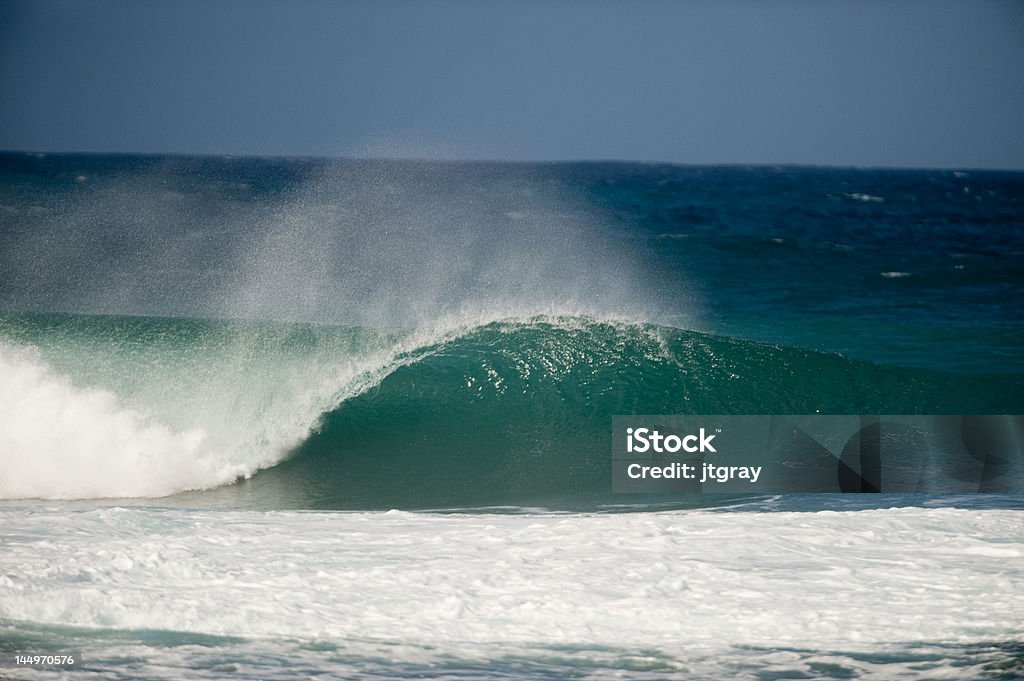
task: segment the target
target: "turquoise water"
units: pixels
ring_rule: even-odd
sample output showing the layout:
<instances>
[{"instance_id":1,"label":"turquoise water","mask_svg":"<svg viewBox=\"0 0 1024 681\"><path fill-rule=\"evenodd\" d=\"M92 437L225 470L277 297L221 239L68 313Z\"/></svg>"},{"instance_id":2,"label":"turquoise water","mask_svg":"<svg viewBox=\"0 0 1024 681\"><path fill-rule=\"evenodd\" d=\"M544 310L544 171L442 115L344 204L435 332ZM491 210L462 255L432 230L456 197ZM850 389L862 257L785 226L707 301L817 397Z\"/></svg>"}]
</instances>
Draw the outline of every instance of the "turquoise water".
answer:
<instances>
[{"instance_id":1,"label":"turquoise water","mask_svg":"<svg viewBox=\"0 0 1024 681\"><path fill-rule=\"evenodd\" d=\"M265 508L378 509L541 505L552 509L621 501L610 493L609 427L617 414L865 414L1018 413L1024 403L1024 386L1013 382L865 362L830 353L776 346L662 326L567 317L505 320L420 337L416 333L315 325L70 315L14 315L0 318L0 331L13 347L32 347L39 354L11 367L23 373L45 361L53 372L113 391L119 401L93 418L68 426L66 448L82 437L100 438L92 464L110 462L119 449L127 458L150 427L170 427L159 443L165 459L153 466L128 457L125 464L141 468L129 480L105 479L100 467L84 473L102 496L150 496L171 473L189 476L179 487L209 491L188 496L189 503ZM128 410L138 410L133 435L111 442L101 440ZM19 392L11 409L25 420L45 415L47 407ZM59 484L40 480L35 494L75 497L73 481L63 477ZM83 388L61 385L62 408L69 409L92 399ZM24 434L24 447L52 448L52 429L44 435ZM53 399L40 377L34 377L38 400ZM194 442L178 436L195 432Z\"/></svg>"}]
</instances>

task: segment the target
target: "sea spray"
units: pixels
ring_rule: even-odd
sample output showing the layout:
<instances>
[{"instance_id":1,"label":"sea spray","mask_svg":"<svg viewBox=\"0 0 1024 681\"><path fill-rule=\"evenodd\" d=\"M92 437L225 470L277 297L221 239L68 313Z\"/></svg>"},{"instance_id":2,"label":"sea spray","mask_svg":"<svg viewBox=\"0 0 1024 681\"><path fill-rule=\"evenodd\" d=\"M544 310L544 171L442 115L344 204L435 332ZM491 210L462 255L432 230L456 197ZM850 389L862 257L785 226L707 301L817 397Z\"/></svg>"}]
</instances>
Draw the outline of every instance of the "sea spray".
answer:
<instances>
[{"instance_id":1,"label":"sea spray","mask_svg":"<svg viewBox=\"0 0 1024 681\"><path fill-rule=\"evenodd\" d=\"M547 313L642 318L693 313L697 306L673 274L673 287L643 260L648 247L636 243L574 187L541 169L510 173L502 164L151 157L0 157L0 170L16 180L0 187L0 201L38 207L0 214L0 307L15 310L291 321L384 328L433 326L440 317L461 319Z\"/></svg>"}]
</instances>

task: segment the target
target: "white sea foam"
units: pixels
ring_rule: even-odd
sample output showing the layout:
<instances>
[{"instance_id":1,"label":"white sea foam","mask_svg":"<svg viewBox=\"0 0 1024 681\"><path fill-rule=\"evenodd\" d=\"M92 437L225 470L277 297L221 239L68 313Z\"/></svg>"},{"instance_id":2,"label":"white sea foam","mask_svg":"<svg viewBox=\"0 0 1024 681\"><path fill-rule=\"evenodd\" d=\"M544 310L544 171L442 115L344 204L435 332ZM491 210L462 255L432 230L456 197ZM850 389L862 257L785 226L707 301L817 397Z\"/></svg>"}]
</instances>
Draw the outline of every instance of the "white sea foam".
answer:
<instances>
[{"instance_id":1,"label":"white sea foam","mask_svg":"<svg viewBox=\"0 0 1024 681\"><path fill-rule=\"evenodd\" d=\"M0 344L0 412L5 420L0 432L0 498L44 497L48 498L101 497L117 493L128 496L157 496L219 480L228 481L238 472L223 468L200 452L206 433L200 429L175 432L147 414L124 406L113 393L101 389L75 387L68 378L53 372L35 352Z\"/></svg>"},{"instance_id":2,"label":"white sea foam","mask_svg":"<svg viewBox=\"0 0 1024 681\"><path fill-rule=\"evenodd\" d=\"M847 193L846 196L851 199L862 202L872 202L879 203L884 202L884 198L877 196L864 193Z\"/></svg>"},{"instance_id":3,"label":"white sea foam","mask_svg":"<svg viewBox=\"0 0 1024 681\"><path fill-rule=\"evenodd\" d=\"M260 650L284 656L312 655L313 647L288 642L317 640L338 646L352 659L379 656L384 645L393 665L554 654L591 663L612 656L657 657L671 671L701 677L757 678L758 669L813 671L815 661L860 678L891 678L896 674L969 677L972 670L959 666L957 647L1021 640L1024 632L1024 519L1022 511L909 508L852 512L786 513L671 512L600 515L438 515L399 513L253 513L113 508L81 511L0 509L5 551L0 552L0 618L25 624L194 633L255 638ZM944 646L945 653L922 665L908 651ZM889 658L889 663L863 663L865 653ZM195 652L187 647L166 654L186 656Z\"/></svg>"}]
</instances>

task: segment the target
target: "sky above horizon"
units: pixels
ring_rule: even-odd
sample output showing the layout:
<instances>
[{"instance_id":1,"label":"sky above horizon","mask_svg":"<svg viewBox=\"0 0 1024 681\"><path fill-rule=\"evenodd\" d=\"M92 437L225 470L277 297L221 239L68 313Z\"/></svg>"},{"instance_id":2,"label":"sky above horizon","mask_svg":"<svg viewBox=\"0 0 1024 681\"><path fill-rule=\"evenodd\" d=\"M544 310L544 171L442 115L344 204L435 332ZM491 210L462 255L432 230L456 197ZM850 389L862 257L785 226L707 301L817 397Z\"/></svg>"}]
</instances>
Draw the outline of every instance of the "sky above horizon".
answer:
<instances>
[{"instance_id":1,"label":"sky above horizon","mask_svg":"<svg viewBox=\"0 0 1024 681\"><path fill-rule=\"evenodd\" d=\"M704 164L729 163L1024 169L1024 3L992 0L808 1L709 0L689 2L396 1L150 0L0 0L0 149L53 152L118 152L532 160L630 160Z\"/></svg>"}]
</instances>

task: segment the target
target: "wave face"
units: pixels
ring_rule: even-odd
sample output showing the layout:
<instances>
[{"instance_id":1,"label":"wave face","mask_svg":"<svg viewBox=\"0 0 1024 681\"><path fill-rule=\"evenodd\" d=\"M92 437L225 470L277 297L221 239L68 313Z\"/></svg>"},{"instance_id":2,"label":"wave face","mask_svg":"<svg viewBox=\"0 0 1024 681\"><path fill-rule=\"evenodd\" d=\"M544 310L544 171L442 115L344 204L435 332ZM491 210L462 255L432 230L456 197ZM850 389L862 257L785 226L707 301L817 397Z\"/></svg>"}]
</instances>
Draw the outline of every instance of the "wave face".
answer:
<instances>
[{"instance_id":1,"label":"wave face","mask_svg":"<svg viewBox=\"0 0 1024 681\"><path fill-rule=\"evenodd\" d=\"M969 403L980 412L1001 413L1024 405L1024 389L928 372L879 366L803 350L768 346L671 328L565 319L491 323L429 350L420 360L399 366L370 390L346 400L322 417L317 428L285 462L244 484L265 497L289 496L288 490L302 490L308 506L375 508L504 504L557 506L567 501L611 500L610 421L615 414L808 413L944 413Z\"/></svg>"},{"instance_id":2,"label":"wave face","mask_svg":"<svg viewBox=\"0 0 1024 681\"><path fill-rule=\"evenodd\" d=\"M506 319L423 331L383 332L357 328L146 318L21 315L0 318L0 361L7 376L0 395L18 427L4 430L1 451L7 471L0 490L4 498L152 497L237 483L202 495L204 502L306 508L368 508L546 504L607 499L610 491L610 421L615 414L784 413L937 413L973 410L979 413L1014 413L1024 405L1024 388L992 381L853 361L839 356L750 342L650 324L565 317Z\"/></svg>"}]
</instances>

